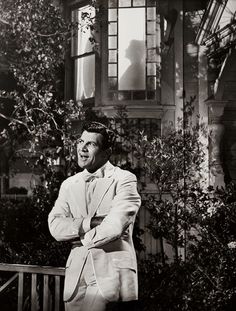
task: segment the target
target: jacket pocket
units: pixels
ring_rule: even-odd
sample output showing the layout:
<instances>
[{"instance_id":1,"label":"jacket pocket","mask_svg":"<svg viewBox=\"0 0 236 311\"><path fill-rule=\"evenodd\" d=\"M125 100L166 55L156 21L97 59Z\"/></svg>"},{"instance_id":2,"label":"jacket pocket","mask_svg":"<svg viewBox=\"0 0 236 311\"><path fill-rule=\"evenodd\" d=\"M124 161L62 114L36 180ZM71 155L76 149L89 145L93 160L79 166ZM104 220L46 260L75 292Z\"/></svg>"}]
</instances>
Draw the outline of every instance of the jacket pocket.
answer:
<instances>
[{"instance_id":1,"label":"jacket pocket","mask_svg":"<svg viewBox=\"0 0 236 311\"><path fill-rule=\"evenodd\" d=\"M130 269L135 271L137 270L137 266L136 261L131 255L128 251L119 251L115 252L109 253L109 256L111 256L112 262L114 266L120 269Z\"/></svg>"}]
</instances>

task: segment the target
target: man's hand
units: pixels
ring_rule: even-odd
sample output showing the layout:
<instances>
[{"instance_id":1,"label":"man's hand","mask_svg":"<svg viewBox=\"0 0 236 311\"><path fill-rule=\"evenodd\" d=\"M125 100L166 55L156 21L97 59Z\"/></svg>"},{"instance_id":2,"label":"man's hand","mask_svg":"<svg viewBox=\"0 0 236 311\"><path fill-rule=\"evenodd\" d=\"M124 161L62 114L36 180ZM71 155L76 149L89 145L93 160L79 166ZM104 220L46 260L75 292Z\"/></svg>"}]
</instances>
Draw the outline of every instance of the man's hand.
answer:
<instances>
[{"instance_id":1,"label":"man's hand","mask_svg":"<svg viewBox=\"0 0 236 311\"><path fill-rule=\"evenodd\" d=\"M91 218L91 222L90 225L91 229L101 224L101 223L105 217L106 216L95 216Z\"/></svg>"}]
</instances>

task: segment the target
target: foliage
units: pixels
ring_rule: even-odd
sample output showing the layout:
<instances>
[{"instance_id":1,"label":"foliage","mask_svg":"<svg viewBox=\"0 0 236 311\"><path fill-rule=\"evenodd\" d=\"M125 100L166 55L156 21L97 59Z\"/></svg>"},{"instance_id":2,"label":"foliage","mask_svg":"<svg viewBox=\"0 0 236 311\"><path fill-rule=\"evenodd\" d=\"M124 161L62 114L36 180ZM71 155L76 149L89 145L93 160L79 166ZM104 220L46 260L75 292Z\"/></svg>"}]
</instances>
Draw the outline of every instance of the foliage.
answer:
<instances>
[{"instance_id":1,"label":"foliage","mask_svg":"<svg viewBox=\"0 0 236 311\"><path fill-rule=\"evenodd\" d=\"M193 195L195 204L192 204L187 219L179 214L178 223L180 229L185 233L183 241L176 241L185 248L178 248L179 252L179 257L175 260L167 260L167 256L160 254L156 256L152 256L140 263L140 274L141 300L145 307L145 300L149 308L142 310L156 310L186 310L190 311L207 310L234 310L236 298L236 272L235 268L236 254L236 207L235 196L236 190L234 185L230 185L225 189L217 189L209 188L204 191L200 188L188 193L189 196ZM155 212L151 211L152 219L149 228L155 235L156 238L165 238L167 242L174 246L175 240L170 238L176 234L173 231L173 223L175 219L175 214L170 209L164 210L157 200L155 205L151 198L151 202L152 207ZM181 255L185 249L185 257Z\"/></svg>"},{"instance_id":2,"label":"foliage","mask_svg":"<svg viewBox=\"0 0 236 311\"><path fill-rule=\"evenodd\" d=\"M192 276L192 286L187 294L191 305L194 301L193 298L197 298L202 305L202 309L199 303L199 310L230 310L234 310L236 299L236 272L235 268L236 258L236 214L235 189L234 185L229 185L226 190L221 190L217 189L213 194L212 198L208 207L204 206L200 206L200 211L195 211L198 217L197 238L197 242L189 244L188 249L188 259L193 268Z\"/></svg>"},{"instance_id":3,"label":"foliage","mask_svg":"<svg viewBox=\"0 0 236 311\"><path fill-rule=\"evenodd\" d=\"M156 187L157 191L156 195L143 195L143 208L150 210L151 218L147 228L153 236L161 240L161 252L139 263L140 296L141 310L165 310L212 311L233 310L236 303L236 235L235 226L236 218L235 189L231 188L225 190L205 189L202 185L201 166L204 155L202 146L199 140L199 126L194 127L187 122L191 112L192 98L185 108L184 119L178 129L166 129L161 136L157 136L152 139L144 131L140 140L137 129L131 129L131 124L123 107L110 125L117 131L119 144L116 150L116 162L140 175L145 174ZM8 120L8 127L1 132L0 143L5 144L10 141L12 150L24 156L34 155L33 167L40 167L43 173L42 177L47 187L36 187L33 196L22 201L1 200L0 217L0 243L1 261L17 263L64 266L70 245L53 242L48 231L47 222L48 213L56 197L61 179L77 170L74 148L76 139L71 133L73 120L88 119L96 119L91 111L84 113L81 103L76 103L72 100L64 101L64 61L73 28L81 26L68 24L63 19L59 8L55 6L53 0L0 0L0 38L1 42L0 55L8 63L9 74L14 80L14 90L5 89L0 91L1 109L0 116ZM135 226L136 244L139 250L143 249L140 237L142 230ZM10 115L4 115L4 99L10 100L12 107ZM165 243L172 245L174 258L168 258L165 252ZM63 160L64 171L60 172L55 164L59 158ZM90 28L94 31L94 25L89 16L84 16ZM96 116L100 120L110 124L104 116ZM130 154L134 155L134 148L136 152L136 159L130 159ZM145 173L140 170L143 164Z\"/></svg>"},{"instance_id":4,"label":"foliage","mask_svg":"<svg viewBox=\"0 0 236 311\"><path fill-rule=\"evenodd\" d=\"M158 310L162 311L181 310L190 310L188 309L184 309L185 302L185 298L182 293L188 288L189 280L189 269L191 266L183 262L179 263L172 262L164 265L160 264L160 259L158 255L150 255L148 259L144 260L139 263L139 286L140 290L139 295L141 310L145 311L146 310L154 311Z\"/></svg>"},{"instance_id":5,"label":"foliage","mask_svg":"<svg viewBox=\"0 0 236 311\"><path fill-rule=\"evenodd\" d=\"M71 100L64 100L64 64L67 48L70 42L72 29L80 26L66 23L63 18L59 7L55 5L55 1L41 0L37 1L27 0L7 1L0 1L0 38L1 42L0 55L8 65L9 75L13 77L14 83L14 89L10 91L6 89L0 90L1 106L2 110L0 116L8 120L8 127L2 130L0 139L1 145L7 142L12 145L11 151L26 158L33 155L35 160L33 166L39 167L47 175L43 176L50 179L54 172L53 164L60 156L66 163L66 174L73 172L75 164L75 156L72 151L74 142L71 136L71 120L83 118L82 105ZM10 114L5 115L5 108L6 99L12 102L12 110Z\"/></svg>"},{"instance_id":6,"label":"foliage","mask_svg":"<svg viewBox=\"0 0 236 311\"><path fill-rule=\"evenodd\" d=\"M9 194L22 194L26 195L27 193L28 192L26 188L22 187L12 187L8 189L6 193Z\"/></svg>"},{"instance_id":7,"label":"foliage","mask_svg":"<svg viewBox=\"0 0 236 311\"><path fill-rule=\"evenodd\" d=\"M146 136L143 136L141 143L137 146L139 152L146 160L146 167L152 181L154 181L158 188L158 192L161 196L164 191L170 191L172 195L173 195L182 188L184 183L188 184L198 172L200 175L200 169L202 149L197 140L196 131L192 133L191 131L180 129L176 131L170 129L166 134L161 137L156 137L149 141Z\"/></svg>"},{"instance_id":8,"label":"foliage","mask_svg":"<svg viewBox=\"0 0 236 311\"><path fill-rule=\"evenodd\" d=\"M145 168L152 181L156 186L156 194L143 194L143 206L149 210L151 217L147 228L155 239L159 239L161 246L160 252L156 256L152 256L140 263L140 285L142 289L140 295L143 310L186 310L190 311L207 310L218 311L234 309L236 298L236 272L235 268L236 254L236 196L235 185L230 185L225 189L216 189L205 186L201 168L204 157L203 149L199 139L199 126L194 126L186 120L179 129L170 129L161 136L149 140L143 133L137 147L138 154L141 159L145 159ZM167 256L165 249L167 243L173 248L173 258Z\"/></svg>"},{"instance_id":9,"label":"foliage","mask_svg":"<svg viewBox=\"0 0 236 311\"><path fill-rule=\"evenodd\" d=\"M1 227L0 235L1 261L9 263L35 264L42 265L47 265L64 266L70 247L70 245L65 243L61 244L52 239L48 229L47 221L48 213L52 206L52 195L45 187L39 187L35 189L34 196L27 198L24 200L11 200L1 199L0 217Z\"/></svg>"},{"instance_id":10,"label":"foliage","mask_svg":"<svg viewBox=\"0 0 236 311\"><path fill-rule=\"evenodd\" d=\"M47 217L58 195L58 191L62 181L65 177L63 170L49 170L44 178L47 181L46 186L37 186L34 190L32 196L27 198L23 201L2 200L1 203L2 223L2 229L0 239L2 243L1 261L11 263L22 263L48 265L60 266L64 266L67 255L70 248L70 244L54 242L48 230ZM99 114L89 109L84 114L85 120L93 120L101 122L110 127L114 126L115 120L110 120L101 113ZM144 250L144 246L141 239L143 231L138 225L138 221L136 221L133 234L135 247L138 252Z\"/></svg>"},{"instance_id":11,"label":"foliage","mask_svg":"<svg viewBox=\"0 0 236 311\"><path fill-rule=\"evenodd\" d=\"M12 88L6 87L0 91L0 117L9 122L0 134L0 148L10 150L8 158L14 158L23 157L33 172L40 175L43 186L38 186L31 197L21 201L1 201L2 226L1 233L1 261L40 264L63 265L67 246L59 246L57 242L54 242L48 231L47 222L47 217L56 199L61 181L78 170L75 152L76 138L72 133L73 123L81 121L84 117L84 112L82 104L71 99L65 100L64 88L65 60L72 36L81 27L89 27L94 31L94 22L89 13L82 15L83 25L76 23L69 23L65 21L58 1L52 0L41 0L37 1L29 0L0 0L0 38L1 42L0 51L1 60L8 65L8 75L12 80ZM11 188L10 192L19 190ZM7 108L12 105L11 109Z\"/></svg>"}]
</instances>

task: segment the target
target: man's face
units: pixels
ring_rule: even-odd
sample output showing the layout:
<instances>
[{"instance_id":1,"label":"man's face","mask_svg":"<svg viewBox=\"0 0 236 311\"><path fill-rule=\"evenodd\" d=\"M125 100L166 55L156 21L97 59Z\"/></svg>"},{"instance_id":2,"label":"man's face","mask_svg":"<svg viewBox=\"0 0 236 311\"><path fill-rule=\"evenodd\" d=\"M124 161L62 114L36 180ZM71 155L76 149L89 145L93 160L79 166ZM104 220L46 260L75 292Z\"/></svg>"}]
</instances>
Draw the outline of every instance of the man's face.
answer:
<instances>
[{"instance_id":1,"label":"man's face","mask_svg":"<svg viewBox=\"0 0 236 311\"><path fill-rule=\"evenodd\" d=\"M108 159L107 151L102 148L103 138L102 134L84 131L81 136L77 143L77 147L78 161L79 166L84 169L85 167L89 172L93 173L94 172L105 164Z\"/></svg>"}]
</instances>

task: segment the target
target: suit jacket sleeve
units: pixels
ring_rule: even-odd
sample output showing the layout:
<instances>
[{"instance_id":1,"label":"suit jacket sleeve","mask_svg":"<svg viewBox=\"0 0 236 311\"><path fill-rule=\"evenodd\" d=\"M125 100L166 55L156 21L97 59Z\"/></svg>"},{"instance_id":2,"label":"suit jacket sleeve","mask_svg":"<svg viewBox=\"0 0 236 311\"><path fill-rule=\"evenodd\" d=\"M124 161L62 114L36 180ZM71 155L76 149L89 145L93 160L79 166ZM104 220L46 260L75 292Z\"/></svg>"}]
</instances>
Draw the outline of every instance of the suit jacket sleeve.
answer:
<instances>
[{"instance_id":1,"label":"suit jacket sleeve","mask_svg":"<svg viewBox=\"0 0 236 311\"><path fill-rule=\"evenodd\" d=\"M98 247L108 243L120 237L124 231L128 228L131 223L134 223L136 215L140 206L141 201L139 195L137 191L137 179L132 173L126 172L125 176L118 181L117 186L116 194L113 199L111 203L111 207L109 212L101 224L87 232L82 240L83 245L87 246L89 248Z\"/></svg>"},{"instance_id":2,"label":"suit jacket sleeve","mask_svg":"<svg viewBox=\"0 0 236 311\"><path fill-rule=\"evenodd\" d=\"M78 218L74 218L71 212L70 207L68 201L68 190L69 184L68 179L62 183L59 193L58 197L53 208L48 217L48 223L50 232L54 238L58 241L64 241L76 239L85 234L90 228L90 217L85 218L83 217Z\"/></svg>"}]
</instances>

